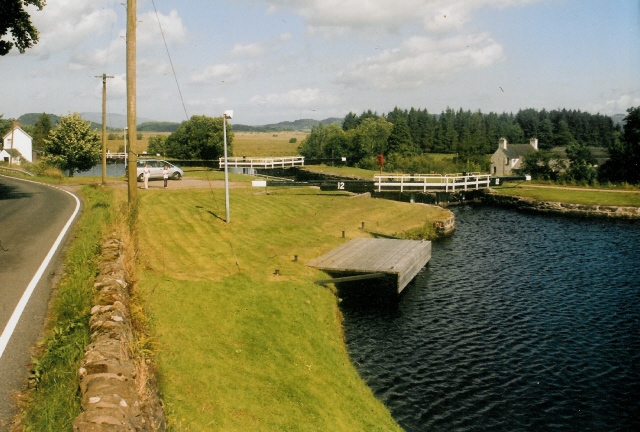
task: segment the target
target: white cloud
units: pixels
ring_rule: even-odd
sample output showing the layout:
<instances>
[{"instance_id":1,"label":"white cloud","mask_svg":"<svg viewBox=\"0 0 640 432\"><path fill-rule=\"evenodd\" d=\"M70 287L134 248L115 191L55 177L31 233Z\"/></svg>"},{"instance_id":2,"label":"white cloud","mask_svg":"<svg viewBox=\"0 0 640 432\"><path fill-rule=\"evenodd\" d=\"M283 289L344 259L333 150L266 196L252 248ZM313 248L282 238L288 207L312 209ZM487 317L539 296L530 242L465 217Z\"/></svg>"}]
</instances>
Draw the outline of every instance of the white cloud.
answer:
<instances>
[{"instance_id":1,"label":"white cloud","mask_svg":"<svg viewBox=\"0 0 640 432\"><path fill-rule=\"evenodd\" d=\"M296 89L281 93L272 93L264 95L257 95L251 98L251 103L262 105L268 105L274 107L299 108L311 108L319 106L325 106L335 102L336 98L332 94L323 93L319 88L308 88L304 89Z\"/></svg>"},{"instance_id":2,"label":"white cloud","mask_svg":"<svg viewBox=\"0 0 640 432\"><path fill-rule=\"evenodd\" d=\"M423 22L426 30L438 32L451 29L460 30L465 23L469 21L471 12L477 9L489 6L498 8L534 2L539 0L377 0L263 0L270 5L269 12L273 13L280 8L287 8L293 10L305 19L311 31L320 31L326 34L338 31L355 30L367 28L378 30L382 29L395 32L406 25Z\"/></svg>"},{"instance_id":3,"label":"white cloud","mask_svg":"<svg viewBox=\"0 0 640 432\"><path fill-rule=\"evenodd\" d=\"M628 108L640 106L640 88L632 91L623 93L618 91L604 102L592 104L587 108L587 111L594 112L599 112L606 115L622 114L626 114Z\"/></svg>"},{"instance_id":4,"label":"white cloud","mask_svg":"<svg viewBox=\"0 0 640 432\"><path fill-rule=\"evenodd\" d=\"M108 97L107 102L126 98L126 74L119 74L107 79L107 93ZM95 79L94 96L96 100L101 100L103 88L101 79Z\"/></svg>"},{"instance_id":5,"label":"white cloud","mask_svg":"<svg viewBox=\"0 0 640 432\"><path fill-rule=\"evenodd\" d=\"M137 44L143 46L157 45L163 43L162 39L163 35L167 44L185 42L187 38L187 32L186 28L183 24L182 19L176 10L171 10L167 16L161 13L147 12L138 17L139 21L137 29ZM161 25L162 33L160 30Z\"/></svg>"},{"instance_id":6,"label":"white cloud","mask_svg":"<svg viewBox=\"0 0 640 432\"><path fill-rule=\"evenodd\" d=\"M89 2L85 0L58 0L48 2L41 12L32 7L28 9L34 24L40 34L39 41L32 50L35 54L64 51L84 43L89 38L93 38L109 29L115 17L115 11L109 8L112 2L105 0L97 0Z\"/></svg>"},{"instance_id":7,"label":"white cloud","mask_svg":"<svg viewBox=\"0 0 640 432\"><path fill-rule=\"evenodd\" d=\"M231 55L235 57L256 57L262 55L264 51L260 43L247 44L243 45L238 43L233 48L231 51Z\"/></svg>"},{"instance_id":8,"label":"white cloud","mask_svg":"<svg viewBox=\"0 0 640 432\"><path fill-rule=\"evenodd\" d=\"M254 74L261 64L257 63L249 63L245 64L237 62L235 63L231 63L210 65L198 72L192 74L190 78L189 82L193 84L205 84L214 81L230 83L238 81Z\"/></svg>"},{"instance_id":9,"label":"white cloud","mask_svg":"<svg viewBox=\"0 0 640 432\"><path fill-rule=\"evenodd\" d=\"M355 62L350 65L338 75L337 81L349 87L360 87L382 89L414 88L427 83L442 79L453 73L467 69L476 69L486 67L502 60L504 56L502 46L491 39L487 33L475 35L450 37L446 39L436 39L420 36L416 36L404 41L399 48L383 51L380 55Z\"/></svg>"},{"instance_id":10,"label":"white cloud","mask_svg":"<svg viewBox=\"0 0 640 432\"><path fill-rule=\"evenodd\" d=\"M293 38L293 37L292 33L286 32L288 33L281 33L279 37L280 41L285 43L290 42Z\"/></svg>"},{"instance_id":11,"label":"white cloud","mask_svg":"<svg viewBox=\"0 0 640 432\"><path fill-rule=\"evenodd\" d=\"M70 61L70 68L73 70L79 70L101 66L111 65L119 61L123 61L126 53L125 46L125 42L124 38L118 37L112 41L108 48L104 49L95 49L90 53L78 52L73 54Z\"/></svg>"}]
</instances>

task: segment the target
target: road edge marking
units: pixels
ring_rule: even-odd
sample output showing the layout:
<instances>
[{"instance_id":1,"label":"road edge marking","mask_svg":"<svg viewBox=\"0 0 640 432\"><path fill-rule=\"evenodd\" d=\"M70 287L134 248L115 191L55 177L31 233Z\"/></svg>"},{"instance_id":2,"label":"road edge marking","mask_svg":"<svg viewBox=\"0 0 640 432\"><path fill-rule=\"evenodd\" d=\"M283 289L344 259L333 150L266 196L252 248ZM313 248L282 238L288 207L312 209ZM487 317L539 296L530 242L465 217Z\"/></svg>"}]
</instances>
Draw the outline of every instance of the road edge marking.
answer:
<instances>
[{"instance_id":1,"label":"road edge marking","mask_svg":"<svg viewBox=\"0 0 640 432\"><path fill-rule=\"evenodd\" d=\"M79 198L71 192L55 186L46 185L60 190L72 196L76 202L76 207L73 213L65 225L43 261L29 284L15 308L0 337L0 359L1 359L10 339L13 334L31 296L36 287L49 264L79 212L81 205ZM33 182L34 183L42 184L43 183ZM29 180L22 180L29 182Z\"/></svg>"}]
</instances>

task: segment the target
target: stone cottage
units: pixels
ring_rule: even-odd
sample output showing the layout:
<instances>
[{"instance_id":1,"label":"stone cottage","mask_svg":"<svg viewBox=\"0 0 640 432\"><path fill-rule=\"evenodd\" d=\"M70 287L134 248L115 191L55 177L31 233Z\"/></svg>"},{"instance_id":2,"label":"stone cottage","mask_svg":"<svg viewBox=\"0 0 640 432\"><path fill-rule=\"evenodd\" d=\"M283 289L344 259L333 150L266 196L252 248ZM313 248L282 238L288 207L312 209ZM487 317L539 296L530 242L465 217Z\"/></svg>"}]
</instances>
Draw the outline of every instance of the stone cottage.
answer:
<instances>
[{"instance_id":1,"label":"stone cottage","mask_svg":"<svg viewBox=\"0 0 640 432\"><path fill-rule=\"evenodd\" d=\"M534 152L538 151L538 138L532 138L529 144L508 144L507 139L505 138L500 138L499 142L499 146L495 153L491 156L491 175L499 177L514 175L513 170L520 169L525 156Z\"/></svg>"}]
</instances>

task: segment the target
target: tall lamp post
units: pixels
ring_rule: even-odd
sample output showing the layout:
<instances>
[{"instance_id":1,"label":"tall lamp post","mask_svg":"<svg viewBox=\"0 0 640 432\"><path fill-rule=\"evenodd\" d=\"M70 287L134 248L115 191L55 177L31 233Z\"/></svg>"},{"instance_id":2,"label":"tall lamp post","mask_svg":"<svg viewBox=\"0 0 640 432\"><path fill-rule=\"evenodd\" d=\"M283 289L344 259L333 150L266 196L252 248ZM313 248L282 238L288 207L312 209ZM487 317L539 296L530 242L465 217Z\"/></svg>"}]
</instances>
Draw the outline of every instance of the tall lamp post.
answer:
<instances>
[{"instance_id":1,"label":"tall lamp post","mask_svg":"<svg viewBox=\"0 0 640 432\"><path fill-rule=\"evenodd\" d=\"M225 196L226 218L226 223L230 223L230 214L229 193L228 170L228 160L227 147L226 124L226 119L232 119L233 115L233 110L226 110L223 115L223 128L224 150L225 176Z\"/></svg>"}]
</instances>

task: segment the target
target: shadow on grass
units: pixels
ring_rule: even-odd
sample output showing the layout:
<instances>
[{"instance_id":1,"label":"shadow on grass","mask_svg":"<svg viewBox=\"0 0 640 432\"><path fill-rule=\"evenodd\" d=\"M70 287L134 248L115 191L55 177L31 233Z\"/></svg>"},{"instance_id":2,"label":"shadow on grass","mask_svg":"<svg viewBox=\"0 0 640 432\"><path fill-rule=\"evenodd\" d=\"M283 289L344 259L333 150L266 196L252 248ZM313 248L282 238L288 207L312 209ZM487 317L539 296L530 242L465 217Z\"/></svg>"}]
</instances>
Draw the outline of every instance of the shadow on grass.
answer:
<instances>
[{"instance_id":1,"label":"shadow on grass","mask_svg":"<svg viewBox=\"0 0 640 432\"><path fill-rule=\"evenodd\" d=\"M225 219L220 216L212 211L210 210L206 210L206 211L217 219L221 220L221 221L225 222ZM194 206L198 209L204 209L204 207L200 206Z\"/></svg>"}]
</instances>

